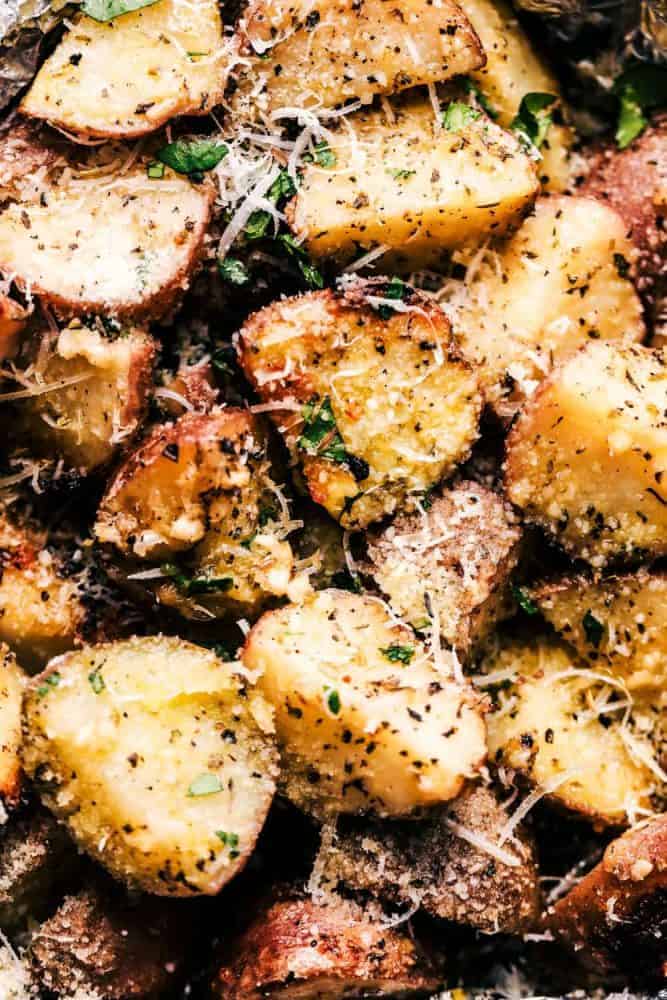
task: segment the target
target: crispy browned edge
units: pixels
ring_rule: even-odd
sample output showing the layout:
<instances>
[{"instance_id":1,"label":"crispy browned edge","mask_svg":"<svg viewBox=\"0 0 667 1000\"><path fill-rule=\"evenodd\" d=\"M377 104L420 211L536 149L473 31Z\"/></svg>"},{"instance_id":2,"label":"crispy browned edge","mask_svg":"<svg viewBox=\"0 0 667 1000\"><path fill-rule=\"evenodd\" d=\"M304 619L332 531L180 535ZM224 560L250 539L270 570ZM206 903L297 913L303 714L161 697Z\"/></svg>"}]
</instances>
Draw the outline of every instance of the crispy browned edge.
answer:
<instances>
[{"instance_id":1,"label":"crispy browned edge","mask_svg":"<svg viewBox=\"0 0 667 1000\"><path fill-rule=\"evenodd\" d=\"M214 378L210 362L206 360L193 365L182 364L172 376L165 379L165 385L172 391L176 391L186 399L197 412L206 412L212 409L218 400L219 394ZM161 404L171 416L178 417L182 412L182 406L176 402L165 398L160 400Z\"/></svg>"},{"instance_id":2,"label":"crispy browned edge","mask_svg":"<svg viewBox=\"0 0 667 1000\"><path fill-rule=\"evenodd\" d=\"M663 814L628 831L609 845L601 861L563 898L548 911L545 918L546 926L587 964L602 972L619 969L648 979L667 975L664 940L667 927L667 814Z\"/></svg>"},{"instance_id":3,"label":"crispy browned edge","mask_svg":"<svg viewBox=\"0 0 667 1000\"><path fill-rule=\"evenodd\" d=\"M153 369L159 346L156 340L147 333L143 333L140 340L135 343L127 380L127 396L123 410L122 423L126 426L133 426L136 430L145 415L148 405L149 396L153 383Z\"/></svg>"},{"instance_id":4,"label":"crispy browned edge","mask_svg":"<svg viewBox=\"0 0 667 1000\"><path fill-rule=\"evenodd\" d=\"M257 908L249 926L227 946L212 983L213 995L224 1000L259 1000L264 997L276 995L288 1000L291 984L297 990L307 984L315 997L359 994L369 981L378 984L386 983L390 993L430 991L437 989L441 981L427 958L421 954L405 932L385 927L378 919L354 904L335 896L322 903L291 891L275 892ZM335 983L336 993L318 993L318 986Z\"/></svg>"},{"instance_id":5,"label":"crispy browned edge","mask_svg":"<svg viewBox=\"0 0 667 1000\"><path fill-rule=\"evenodd\" d=\"M32 966L40 986L64 997L73 995L78 988L89 990L102 1000L146 1000L163 996L183 961L188 939L185 911L165 902L144 897L132 904L119 889L101 882L88 885L76 894L65 898L56 912L37 929L31 940Z\"/></svg>"},{"instance_id":6,"label":"crispy browned edge","mask_svg":"<svg viewBox=\"0 0 667 1000\"><path fill-rule=\"evenodd\" d=\"M4 295L0 295L0 362L13 356L17 349L20 335L25 328L30 313L17 302Z\"/></svg>"}]
</instances>

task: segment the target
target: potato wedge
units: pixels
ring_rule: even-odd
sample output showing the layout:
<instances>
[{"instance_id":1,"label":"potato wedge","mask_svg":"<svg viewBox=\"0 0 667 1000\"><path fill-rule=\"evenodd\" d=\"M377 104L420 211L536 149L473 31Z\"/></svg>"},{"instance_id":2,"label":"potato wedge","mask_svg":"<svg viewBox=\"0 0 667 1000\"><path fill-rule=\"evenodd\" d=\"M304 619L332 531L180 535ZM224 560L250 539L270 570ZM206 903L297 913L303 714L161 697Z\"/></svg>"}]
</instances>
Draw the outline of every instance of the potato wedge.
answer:
<instances>
[{"instance_id":1,"label":"potato wedge","mask_svg":"<svg viewBox=\"0 0 667 1000\"><path fill-rule=\"evenodd\" d=\"M635 981L653 982L657 986L663 984L666 971L664 946L667 923L665 900L667 893L667 814L662 814L627 832L608 846L602 860L563 898L554 905L548 916L548 927L575 952L578 958L599 973L621 972Z\"/></svg>"},{"instance_id":2,"label":"potato wedge","mask_svg":"<svg viewBox=\"0 0 667 1000\"><path fill-rule=\"evenodd\" d=\"M240 24L239 38L244 59L231 106L242 116L266 115L284 108L328 108L356 98L368 104L376 94L387 94L422 84L439 82L482 66L485 60L477 36L456 2L445 0L436 6L425 0L408 0L398 9L390 9L380 0L298 0L251 0Z\"/></svg>"},{"instance_id":3,"label":"potato wedge","mask_svg":"<svg viewBox=\"0 0 667 1000\"><path fill-rule=\"evenodd\" d=\"M43 186L41 201L15 200L0 210L0 270L14 275L18 285L31 291L63 316L103 313L125 318L158 318L168 313L182 296L201 255L213 197L213 187L191 184L187 179L169 172L161 179L148 178L145 163L123 172L73 176L66 171Z\"/></svg>"},{"instance_id":4,"label":"potato wedge","mask_svg":"<svg viewBox=\"0 0 667 1000\"><path fill-rule=\"evenodd\" d=\"M0 362L13 357L18 349L20 336L25 328L30 312L17 302L4 295L0 295Z\"/></svg>"},{"instance_id":5,"label":"potato wedge","mask_svg":"<svg viewBox=\"0 0 667 1000\"><path fill-rule=\"evenodd\" d=\"M489 757L499 766L511 768L565 807L590 818L599 826L631 823L638 810L652 808L653 797L667 793L667 785L655 774L654 748L638 728L627 704L627 688L608 671L600 669L594 671L554 638L505 642L483 661L484 672L489 674L488 687L496 686L496 709L488 717Z\"/></svg>"},{"instance_id":6,"label":"potato wedge","mask_svg":"<svg viewBox=\"0 0 667 1000\"><path fill-rule=\"evenodd\" d=\"M188 413L175 422L157 428L118 470L100 504L95 528L96 538L140 559L167 559L184 554L179 566L167 566L158 593L159 600L189 617L211 618L227 613L256 612L269 597L301 596L307 581L295 575L291 548L286 536L292 526L280 505L281 493L271 479L265 436L257 420L246 410L217 408L208 414Z\"/></svg>"},{"instance_id":7,"label":"potato wedge","mask_svg":"<svg viewBox=\"0 0 667 1000\"><path fill-rule=\"evenodd\" d=\"M540 386L515 423L507 441L505 481L508 498L524 511L526 518L544 528L570 552L598 568L615 559L667 554L667 497L661 481L667 466L667 358L663 353L635 345L625 346L597 341L566 359Z\"/></svg>"},{"instance_id":8,"label":"potato wedge","mask_svg":"<svg viewBox=\"0 0 667 1000\"><path fill-rule=\"evenodd\" d=\"M338 293L326 290L276 302L252 315L239 333L238 348L241 365L261 398L275 408L271 412L295 461L300 461L310 495L346 527L363 527L399 508L410 495L429 488L465 459L477 434L482 403L475 377L457 351L446 316L435 304L395 280L389 285L385 282L359 282Z\"/></svg>"},{"instance_id":9,"label":"potato wedge","mask_svg":"<svg viewBox=\"0 0 667 1000\"><path fill-rule=\"evenodd\" d=\"M302 810L320 816L338 812L374 812L380 815L406 815L423 805L446 801L458 795L465 778L474 775L486 756L483 704L466 682L455 680L453 660L442 653L440 664L407 627L396 624L387 607L376 599L329 588L315 594L303 603L266 613L249 633L241 658L247 668L258 673L257 685L273 707L284 768L281 780L285 792Z\"/></svg>"},{"instance_id":10,"label":"potato wedge","mask_svg":"<svg viewBox=\"0 0 667 1000\"><path fill-rule=\"evenodd\" d=\"M45 804L66 824L76 842L120 880L158 895L185 896L216 893L246 864L273 797L276 773L276 755L269 707L232 664L224 664L213 652L179 639L159 636L98 645L58 657L29 686L24 705L24 765L37 784Z\"/></svg>"},{"instance_id":11,"label":"potato wedge","mask_svg":"<svg viewBox=\"0 0 667 1000\"><path fill-rule=\"evenodd\" d=\"M509 814L489 789L478 785L467 788L449 806L433 808L416 823L411 821L379 821L366 818L351 818L339 824L332 844L323 841L314 869L320 876L323 890L336 889L341 886L370 893L379 899L412 907L417 906L434 916L473 927L487 934L524 932L536 924L540 909L540 891L535 853L530 838L518 829L510 849L493 849ZM476 837L490 847L475 846Z\"/></svg>"},{"instance_id":12,"label":"potato wedge","mask_svg":"<svg viewBox=\"0 0 667 1000\"><path fill-rule=\"evenodd\" d=\"M36 979L42 988L62 997L102 1000L152 1000L167 993L182 963L187 940L185 914L146 898L130 901L112 887L100 883L88 885L76 894L67 896L53 915L36 929L31 938L31 957Z\"/></svg>"},{"instance_id":13,"label":"potato wedge","mask_svg":"<svg viewBox=\"0 0 667 1000\"><path fill-rule=\"evenodd\" d=\"M333 133L329 146L336 160L335 168L322 167L315 163L307 165L297 194L288 208L288 218L295 233L315 258L334 258L339 264L381 245L391 251L382 258L383 268L412 270L441 262L445 251L501 234L518 224L535 199L539 186L533 164L514 137L481 114L454 131L441 127L428 100L413 97L402 101L394 101L389 113L386 108L351 115Z\"/></svg>"},{"instance_id":14,"label":"potato wedge","mask_svg":"<svg viewBox=\"0 0 667 1000\"><path fill-rule=\"evenodd\" d=\"M106 23L79 14L68 25L69 29L50 57L45 61L20 105L21 112L84 138L133 138L155 130L175 116L207 114L222 98L226 55L223 47L222 24L216 0L200 0L194 5L186 0L161 0Z\"/></svg>"},{"instance_id":15,"label":"potato wedge","mask_svg":"<svg viewBox=\"0 0 667 1000\"><path fill-rule=\"evenodd\" d=\"M79 860L75 850L64 829L45 811L37 809L25 815L20 815L6 826L0 839L0 929L13 932L24 926L28 920L40 918L43 912L52 906L59 887L70 877Z\"/></svg>"},{"instance_id":16,"label":"potato wedge","mask_svg":"<svg viewBox=\"0 0 667 1000\"><path fill-rule=\"evenodd\" d=\"M489 250L454 300L450 314L464 350L480 372L488 398L501 417L511 418L558 361L592 339L640 341L645 333L641 304L629 276L635 252L626 234L626 226L619 214L594 199L564 196L538 200L533 215L526 220L515 235L496 252Z\"/></svg>"},{"instance_id":17,"label":"potato wedge","mask_svg":"<svg viewBox=\"0 0 667 1000\"><path fill-rule=\"evenodd\" d=\"M72 648L76 641L85 618L78 579L62 575L62 566L57 556L46 545L46 535L35 532L30 528L15 525L5 518L0 518L0 556L2 563L2 572L0 576L0 642L5 643L16 653L23 668L29 670L39 669L51 657Z\"/></svg>"},{"instance_id":18,"label":"potato wedge","mask_svg":"<svg viewBox=\"0 0 667 1000\"><path fill-rule=\"evenodd\" d=\"M428 629L436 614L442 640L464 654L487 635L497 622L512 612L512 602L508 592L509 577L517 562L521 532L512 509L500 496L474 482L464 481L438 495L429 496L422 511L412 514L400 514L390 525L369 535L365 569L380 588L395 613L417 629Z\"/></svg>"},{"instance_id":19,"label":"potato wedge","mask_svg":"<svg viewBox=\"0 0 667 1000\"><path fill-rule=\"evenodd\" d=\"M152 387L152 368L157 346L152 337L138 329L120 329L115 336L74 320L59 336L52 352L41 370L41 379L45 385L54 385L54 389L23 400L19 406L20 436L27 439L34 453L63 458L67 464L85 473L106 464L136 431L146 411L149 391Z\"/></svg>"},{"instance_id":20,"label":"potato wedge","mask_svg":"<svg viewBox=\"0 0 667 1000\"><path fill-rule=\"evenodd\" d=\"M243 933L234 941L222 959L212 984L212 996L225 1000L257 1000L269 996L287 1000L337 1000L353 996L396 997L407 998L435 990L441 980L407 933L400 929L389 928L354 903L341 899L320 903L285 893L283 898L269 899Z\"/></svg>"},{"instance_id":21,"label":"potato wedge","mask_svg":"<svg viewBox=\"0 0 667 1000\"><path fill-rule=\"evenodd\" d=\"M17 804L22 784L21 773L21 765L19 756L21 740L21 706L24 683L24 676L17 664L14 654L3 644L0 648L0 812L6 816L5 808Z\"/></svg>"}]
</instances>

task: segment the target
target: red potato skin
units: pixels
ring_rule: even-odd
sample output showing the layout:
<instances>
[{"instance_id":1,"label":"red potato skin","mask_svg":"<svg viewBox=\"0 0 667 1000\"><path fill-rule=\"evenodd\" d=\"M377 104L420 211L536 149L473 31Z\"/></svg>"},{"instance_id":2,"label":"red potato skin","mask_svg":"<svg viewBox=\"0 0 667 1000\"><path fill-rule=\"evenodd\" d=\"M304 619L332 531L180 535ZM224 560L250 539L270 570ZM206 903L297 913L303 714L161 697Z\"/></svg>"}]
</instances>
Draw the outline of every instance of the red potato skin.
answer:
<instances>
[{"instance_id":1,"label":"red potato skin","mask_svg":"<svg viewBox=\"0 0 667 1000\"><path fill-rule=\"evenodd\" d=\"M667 959L665 955L665 936L667 932L667 814L662 814L640 827L630 830L609 845L601 861L563 898L550 909L546 916L547 927L576 954L585 965L603 974L619 971L637 979L658 982L667 977Z\"/></svg>"},{"instance_id":2,"label":"red potato skin","mask_svg":"<svg viewBox=\"0 0 667 1000\"><path fill-rule=\"evenodd\" d=\"M23 308L20 304L5 296L0 296L0 362L12 358L18 349L20 335L25 328L29 315L29 311Z\"/></svg>"}]
</instances>

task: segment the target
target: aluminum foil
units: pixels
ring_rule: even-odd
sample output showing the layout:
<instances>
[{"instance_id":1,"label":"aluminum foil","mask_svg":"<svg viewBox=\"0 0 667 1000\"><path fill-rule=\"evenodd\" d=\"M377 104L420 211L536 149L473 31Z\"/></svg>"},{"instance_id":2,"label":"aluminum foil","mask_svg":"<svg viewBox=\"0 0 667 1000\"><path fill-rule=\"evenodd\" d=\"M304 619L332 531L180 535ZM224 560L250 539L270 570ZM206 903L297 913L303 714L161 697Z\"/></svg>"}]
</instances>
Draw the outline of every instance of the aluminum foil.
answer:
<instances>
[{"instance_id":1,"label":"aluminum foil","mask_svg":"<svg viewBox=\"0 0 667 1000\"><path fill-rule=\"evenodd\" d=\"M68 8L68 0L0 0L0 111L4 108L34 76L46 36L55 28L65 15Z\"/></svg>"}]
</instances>

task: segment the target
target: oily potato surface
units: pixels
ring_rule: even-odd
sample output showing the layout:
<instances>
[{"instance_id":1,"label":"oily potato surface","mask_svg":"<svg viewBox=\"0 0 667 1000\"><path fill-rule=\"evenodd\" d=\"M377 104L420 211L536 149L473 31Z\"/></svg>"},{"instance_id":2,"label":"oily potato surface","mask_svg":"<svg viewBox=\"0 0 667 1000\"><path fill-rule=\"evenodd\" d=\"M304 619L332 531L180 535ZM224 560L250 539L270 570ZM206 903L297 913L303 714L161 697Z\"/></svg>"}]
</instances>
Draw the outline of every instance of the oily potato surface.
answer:
<instances>
[{"instance_id":1,"label":"oily potato surface","mask_svg":"<svg viewBox=\"0 0 667 1000\"><path fill-rule=\"evenodd\" d=\"M72 20L63 39L42 66L20 106L23 114L38 119L87 139L96 137L127 138L143 135L156 129L176 115L202 115L208 113L222 97L225 62L222 38L222 23L216 0L200 0L194 5L184 0L161 0L108 22L100 22L81 14Z\"/></svg>"},{"instance_id":2,"label":"oily potato surface","mask_svg":"<svg viewBox=\"0 0 667 1000\"><path fill-rule=\"evenodd\" d=\"M392 308L393 299L386 299L387 283L360 282L344 292L322 291L278 302L249 317L239 334L238 349L242 367L263 400L276 404L272 414L294 459L300 462L310 495L345 527L362 527L396 510L409 496L426 490L465 459L477 434L482 401L474 374L458 353L447 319L438 307L400 285L399 312Z\"/></svg>"},{"instance_id":3,"label":"oily potato surface","mask_svg":"<svg viewBox=\"0 0 667 1000\"><path fill-rule=\"evenodd\" d=\"M523 511L527 519L543 527L574 556L581 557L598 569L614 560L663 555L667 550L667 501L662 480L667 464L667 372L664 352L633 345L627 346L597 341L566 359L541 385L515 422L506 444L505 481L508 498Z\"/></svg>"},{"instance_id":4,"label":"oily potato surface","mask_svg":"<svg viewBox=\"0 0 667 1000\"><path fill-rule=\"evenodd\" d=\"M396 624L385 605L373 598L332 589L317 592L301 604L266 613L249 633L242 656L245 666L258 674L257 684L273 708L283 763L281 781L286 795L306 811L321 817L339 812L374 812L381 815L406 815L420 806L449 800L458 794L466 778L475 775L486 754L483 704L466 681L455 679L453 659L443 655L439 666L428 649L407 627Z\"/></svg>"},{"instance_id":5,"label":"oily potato surface","mask_svg":"<svg viewBox=\"0 0 667 1000\"><path fill-rule=\"evenodd\" d=\"M18 800L21 787L21 766L19 754L21 741L21 705L25 678L8 646L1 646L0 651L0 805L10 806Z\"/></svg>"},{"instance_id":6,"label":"oily potato surface","mask_svg":"<svg viewBox=\"0 0 667 1000\"><path fill-rule=\"evenodd\" d=\"M53 660L46 671L33 680L24 703L24 767L37 783L44 802L67 826L77 844L126 884L160 895L184 896L215 893L246 864L273 797L277 764L268 705L232 664L223 663L213 652L179 639L157 636L88 647Z\"/></svg>"}]
</instances>

